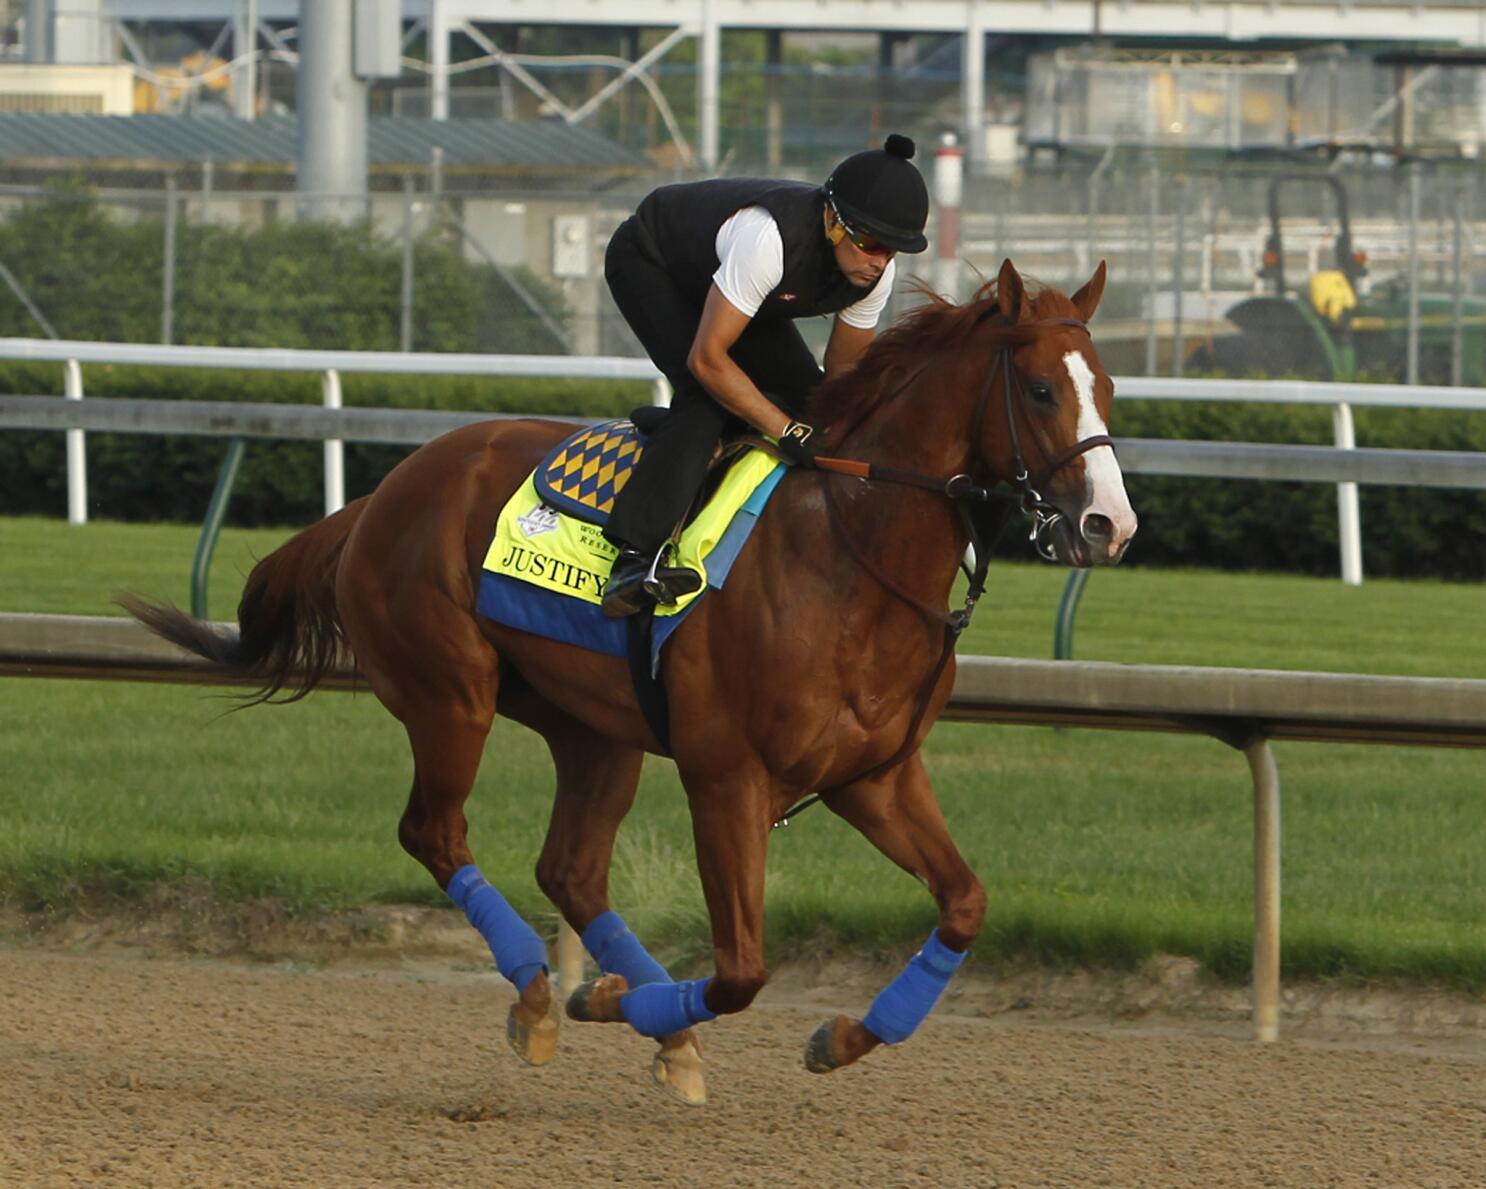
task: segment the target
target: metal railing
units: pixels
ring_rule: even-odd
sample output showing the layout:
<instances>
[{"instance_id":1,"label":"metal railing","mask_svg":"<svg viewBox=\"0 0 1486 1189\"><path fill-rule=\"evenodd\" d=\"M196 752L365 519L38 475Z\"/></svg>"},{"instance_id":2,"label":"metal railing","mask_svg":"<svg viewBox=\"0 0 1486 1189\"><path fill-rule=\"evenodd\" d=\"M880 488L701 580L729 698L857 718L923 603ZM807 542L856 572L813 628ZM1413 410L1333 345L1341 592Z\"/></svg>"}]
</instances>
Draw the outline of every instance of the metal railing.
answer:
<instances>
[{"instance_id":1,"label":"metal railing","mask_svg":"<svg viewBox=\"0 0 1486 1189\"><path fill-rule=\"evenodd\" d=\"M653 404L670 404L670 385L649 360L624 357L586 357L452 353L412 353L241 348L0 338L0 359L58 363L64 365L64 395L72 401L85 399L81 364L187 367L210 369L321 372L322 403L327 410L343 408L340 373L552 377L641 381L651 383ZM86 458L82 426L67 429L68 515L72 524L86 523ZM331 514L344 504L344 456L342 439L323 435L325 456L325 513Z\"/></svg>"},{"instance_id":2,"label":"metal railing","mask_svg":"<svg viewBox=\"0 0 1486 1189\"><path fill-rule=\"evenodd\" d=\"M411 353L234 348L0 338L0 358L63 364L66 397L83 400L83 363L321 372L324 405L328 411L342 406L341 372L621 379L652 383L654 404L669 404L670 386L649 360L628 357ZM1358 452L1373 457L1356 471L1328 456L1311 456L1318 468L1292 474L1308 447L1273 447L1263 463L1257 445L1224 452L1212 444L1174 446L1153 442L1126 443L1125 468L1163 474L1264 479L1288 478L1337 481L1340 565L1343 582L1357 586L1363 579L1357 482L1421 484L1425 467L1444 467L1442 473L1463 475L1475 466L1463 456L1435 453L1419 466L1383 457L1395 452ZM1314 382L1118 377L1117 388L1124 399L1173 400L1328 405L1333 409L1334 442L1337 450L1355 450L1354 406L1425 408L1486 411L1486 388L1447 387ZM67 428L69 521L78 525L86 521L86 464L82 423ZM342 437L325 437L325 510L328 515L345 502ZM367 440L417 441L421 438L363 438ZM1382 478L1389 471L1402 477Z\"/></svg>"},{"instance_id":3,"label":"metal railing","mask_svg":"<svg viewBox=\"0 0 1486 1189\"><path fill-rule=\"evenodd\" d=\"M1251 771L1254 813L1254 935L1252 984L1255 1038L1263 1043L1278 1040L1281 1007L1280 972L1281 787L1271 739L1486 748L1486 681L1476 680L1084 662L1050 662L999 657L959 657L954 687L941 718L951 721L1090 727L1208 734L1243 752ZM224 682L208 663L157 638L133 620L53 615L0 614L0 677L30 676L197 683ZM559 932L559 959L564 986L576 986L582 971L582 951L575 934L566 925ZM345 657L323 684L327 690L358 687L355 665Z\"/></svg>"},{"instance_id":4,"label":"metal railing","mask_svg":"<svg viewBox=\"0 0 1486 1189\"><path fill-rule=\"evenodd\" d=\"M190 434L230 438L230 446L207 511L192 566L191 597L193 612L204 617L210 562L247 438L322 440L327 442L326 471L327 514L343 502L339 450L345 440L414 445L463 425L491 419L517 419L519 415L394 409L309 408L290 405L124 399L84 401L53 397L0 395L0 428L59 430L80 441L84 431ZM1355 500L1357 482L1459 489L1486 489L1486 454L1448 451L1366 449L1296 445L1143 439L1116 439L1123 469L1130 473L1311 482L1335 482ZM1090 572L1075 569L1068 579L1054 620L1054 656L1065 660L1072 655L1073 623ZM582 424L586 418L550 418ZM1341 522L1347 526L1345 498ZM1354 508L1350 526L1358 527ZM1356 555L1360 582L1360 546Z\"/></svg>"}]
</instances>

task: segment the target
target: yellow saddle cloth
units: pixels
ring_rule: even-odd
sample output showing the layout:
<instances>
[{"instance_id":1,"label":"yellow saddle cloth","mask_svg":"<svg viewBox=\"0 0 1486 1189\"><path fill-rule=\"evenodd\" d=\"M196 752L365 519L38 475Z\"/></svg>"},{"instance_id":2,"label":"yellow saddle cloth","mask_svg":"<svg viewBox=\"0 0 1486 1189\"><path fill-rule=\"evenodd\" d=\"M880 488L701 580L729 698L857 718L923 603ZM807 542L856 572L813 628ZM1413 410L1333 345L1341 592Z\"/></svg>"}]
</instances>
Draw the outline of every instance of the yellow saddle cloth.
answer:
<instances>
[{"instance_id":1,"label":"yellow saddle cloth","mask_svg":"<svg viewBox=\"0 0 1486 1189\"><path fill-rule=\"evenodd\" d=\"M617 549L602 536L602 525L641 450L633 426L625 420L588 427L559 445L527 479L502 509L482 567L485 574L598 607ZM681 616L711 587L719 587L785 467L758 449L749 449L728 471L701 512L682 530L673 563L694 569L703 576L703 586L673 606L656 608L657 617ZM508 623L509 618L486 610L487 600L482 588L481 612Z\"/></svg>"}]
</instances>

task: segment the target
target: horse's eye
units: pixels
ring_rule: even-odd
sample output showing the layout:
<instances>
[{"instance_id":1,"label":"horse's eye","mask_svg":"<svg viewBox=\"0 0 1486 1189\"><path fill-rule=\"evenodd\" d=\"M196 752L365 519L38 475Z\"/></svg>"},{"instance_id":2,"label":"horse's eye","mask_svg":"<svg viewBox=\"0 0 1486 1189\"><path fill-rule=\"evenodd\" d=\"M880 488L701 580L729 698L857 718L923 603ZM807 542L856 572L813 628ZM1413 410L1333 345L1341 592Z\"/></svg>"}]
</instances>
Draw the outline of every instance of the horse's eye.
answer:
<instances>
[{"instance_id":1,"label":"horse's eye","mask_svg":"<svg viewBox=\"0 0 1486 1189\"><path fill-rule=\"evenodd\" d=\"M1053 390L1047 382L1042 380L1034 380L1029 383L1028 392L1032 399L1040 403L1051 404L1054 399Z\"/></svg>"}]
</instances>

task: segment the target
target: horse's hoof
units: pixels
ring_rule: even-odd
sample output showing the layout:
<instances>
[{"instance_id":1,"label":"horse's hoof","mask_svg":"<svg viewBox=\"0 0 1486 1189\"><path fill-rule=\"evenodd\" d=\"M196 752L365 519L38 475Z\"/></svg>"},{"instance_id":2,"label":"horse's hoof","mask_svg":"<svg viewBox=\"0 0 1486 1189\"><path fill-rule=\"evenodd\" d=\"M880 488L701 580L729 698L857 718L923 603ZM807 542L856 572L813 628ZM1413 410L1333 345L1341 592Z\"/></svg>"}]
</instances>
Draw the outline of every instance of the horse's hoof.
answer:
<instances>
[{"instance_id":1,"label":"horse's hoof","mask_svg":"<svg viewBox=\"0 0 1486 1189\"><path fill-rule=\"evenodd\" d=\"M706 1103L707 1098L699 1048L689 1030L663 1040L680 1042L669 1047L663 1042L652 1063L652 1075L657 1085L679 1101L689 1106L700 1106Z\"/></svg>"},{"instance_id":2,"label":"horse's hoof","mask_svg":"<svg viewBox=\"0 0 1486 1189\"><path fill-rule=\"evenodd\" d=\"M804 1061L808 1071L815 1073L827 1073L855 1062L881 1042L859 1023L844 1016L838 1016L823 1024L813 1033L807 1044Z\"/></svg>"},{"instance_id":3,"label":"horse's hoof","mask_svg":"<svg viewBox=\"0 0 1486 1189\"><path fill-rule=\"evenodd\" d=\"M546 1014L538 1015L518 1001L509 1011L506 1030L508 1042L515 1053L528 1064L535 1066L544 1065L552 1060L555 1055L558 1041L559 1029L557 1021Z\"/></svg>"},{"instance_id":4,"label":"horse's hoof","mask_svg":"<svg viewBox=\"0 0 1486 1189\"><path fill-rule=\"evenodd\" d=\"M839 1017L823 1024L811 1035L807 1043L804 1060L806 1069L813 1073L826 1073L834 1071L840 1064L835 1055L834 1048L835 1035L838 1024L845 1021L845 1017Z\"/></svg>"},{"instance_id":5,"label":"horse's hoof","mask_svg":"<svg viewBox=\"0 0 1486 1189\"><path fill-rule=\"evenodd\" d=\"M625 1022L619 1001L629 988L626 980L621 975L609 974L579 985L568 999L565 1010L570 1019L585 1022Z\"/></svg>"}]
</instances>

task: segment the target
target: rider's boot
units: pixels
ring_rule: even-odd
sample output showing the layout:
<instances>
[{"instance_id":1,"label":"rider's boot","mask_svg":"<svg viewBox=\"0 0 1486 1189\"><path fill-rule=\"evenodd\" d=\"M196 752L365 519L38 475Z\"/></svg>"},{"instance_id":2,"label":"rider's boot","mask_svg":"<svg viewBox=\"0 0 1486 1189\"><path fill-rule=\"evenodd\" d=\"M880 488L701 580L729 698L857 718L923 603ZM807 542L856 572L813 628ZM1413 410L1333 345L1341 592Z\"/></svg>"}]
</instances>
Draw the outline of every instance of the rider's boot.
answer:
<instances>
[{"instance_id":1,"label":"rider's boot","mask_svg":"<svg viewBox=\"0 0 1486 1189\"><path fill-rule=\"evenodd\" d=\"M653 558L638 550L626 547L620 549L604 591L602 608L605 615L617 618L628 616L655 604L674 605L679 598L700 589L702 580L700 575L690 568L663 565L662 560L668 547L664 544Z\"/></svg>"}]
</instances>

